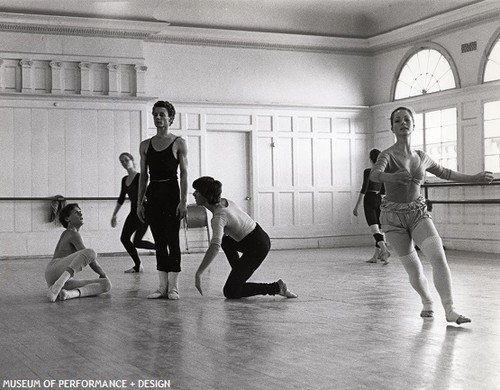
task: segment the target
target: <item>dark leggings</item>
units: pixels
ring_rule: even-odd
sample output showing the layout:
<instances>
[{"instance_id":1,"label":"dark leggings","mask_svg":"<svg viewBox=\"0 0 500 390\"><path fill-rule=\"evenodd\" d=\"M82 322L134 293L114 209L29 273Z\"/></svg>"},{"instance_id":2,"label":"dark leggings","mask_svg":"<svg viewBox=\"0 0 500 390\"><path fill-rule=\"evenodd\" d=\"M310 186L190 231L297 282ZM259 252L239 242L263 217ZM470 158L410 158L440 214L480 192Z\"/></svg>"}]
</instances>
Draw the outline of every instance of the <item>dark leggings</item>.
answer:
<instances>
[{"instance_id":1,"label":"dark leggings","mask_svg":"<svg viewBox=\"0 0 500 390\"><path fill-rule=\"evenodd\" d=\"M262 263L266 257L271 247L269 236L264 231L257 223L256 228L239 242L228 236L224 236L222 240L221 246L229 262L232 269L226 282L223 291L225 297L229 299L235 299L257 295L275 295L279 293L279 286L277 282L271 283L248 283L246 282ZM238 252L242 253L241 258Z\"/></svg>"},{"instance_id":2,"label":"dark leggings","mask_svg":"<svg viewBox=\"0 0 500 390\"><path fill-rule=\"evenodd\" d=\"M380 228L380 207L382 198L380 194L372 192L367 192L364 197L364 201L363 201L365 216L368 226L377 224Z\"/></svg>"},{"instance_id":3,"label":"dark leggings","mask_svg":"<svg viewBox=\"0 0 500 390\"><path fill-rule=\"evenodd\" d=\"M123 245L134 262L134 269L138 272L141 262L136 249L137 248L154 250L156 245L150 242L151 241L142 240L147 230L148 226L140 221L135 210L131 210L130 214L127 217L123 226L120 239ZM133 233L134 235L133 243L131 240Z\"/></svg>"},{"instance_id":4,"label":"dark leggings","mask_svg":"<svg viewBox=\"0 0 500 390\"><path fill-rule=\"evenodd\" d=\"M365 216L368 226L378 225L379 229L381 228L380 217L381 209L380 209L382 197L379 193L367 192L364 197L364 208ZM384 241L384 236L380 233L373 234L375 241L375 246L379 247L378 241Z\"/></svg>"},{"instance_id":5,"label":"dark leggings","mask_svg":"<svg viewBox=\"0 0 500 390\"><path fill-rule=\"evenodd\" d=\"M181 272L181 255L179 239L180 220L176 213L177 207L180 201L179 188L177 180L171 180L166 182L151 182L146 193L147 202L146 207L146 217L151 229L155 241L157 265L157 270L167 272Z\"/></svg>"}]
</instances>

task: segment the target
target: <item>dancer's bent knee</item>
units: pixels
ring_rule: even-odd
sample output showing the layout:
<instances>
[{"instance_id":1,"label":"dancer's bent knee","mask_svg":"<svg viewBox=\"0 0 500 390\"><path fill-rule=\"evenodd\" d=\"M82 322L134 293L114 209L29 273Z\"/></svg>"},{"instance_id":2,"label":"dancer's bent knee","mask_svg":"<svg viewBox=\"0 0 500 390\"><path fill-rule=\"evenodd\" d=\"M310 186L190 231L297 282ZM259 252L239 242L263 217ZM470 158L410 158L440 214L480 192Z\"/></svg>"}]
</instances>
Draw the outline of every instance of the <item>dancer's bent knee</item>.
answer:
<instances>
[{"instance_id":1,"label":"dancer's bent knee","mask_svg":"<svg viewBox=\"0 0 500 390\"><path fill-rule=\"evenodd\" d=\"M240 299L241 297L241 288L237 289L226 285L225 287L224 285L223 291L224 297L227 299Z\"/></svg>"},{"instance_id":2,"label":"dancer's bent knee","mask_svg":"<svg viewBox=\"0 0 500 390\"><path fill-rule=\"evenodd\" d=\"M110 280L107 278L102 278L101 284L103 285L103 292L108 292L112 289L112 285Z\"/></svg>"}]
</instances>

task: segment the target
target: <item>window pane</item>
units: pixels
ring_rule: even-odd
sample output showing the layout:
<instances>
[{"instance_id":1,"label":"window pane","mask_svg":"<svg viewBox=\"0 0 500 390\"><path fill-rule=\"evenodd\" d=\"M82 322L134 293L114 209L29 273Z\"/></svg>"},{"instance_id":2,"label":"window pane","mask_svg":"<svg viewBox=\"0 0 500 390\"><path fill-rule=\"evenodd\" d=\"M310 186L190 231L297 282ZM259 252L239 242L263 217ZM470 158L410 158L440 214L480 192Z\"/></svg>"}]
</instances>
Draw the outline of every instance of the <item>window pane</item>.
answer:
<instances>
[{"instance_id":1,"label":"window pane","mask_svg":"<svg viewBox=\"0 0 500 390\"><path fill-rule=\"evenodd\" d=\"M426 128L439 127L441 124L441 111L433 111L429 112L425 112L425 126Z\"/></svg>"},{"instance_id":2,"label":"window pane","mask_svg":"<svg viewBox=\"0 0 500 390\"><path fill-rule=\"evenodd\" d=\"M443 126L441 129L441 141L444 143L448 142L452 142L456 143L457 139L457 129L456 125L446 125L448 126Z\"/></svg>"},{"instance_id":3,"label":"window pane","mask_svg":"<svg viewBox=\"0 0 500 390\"><path fill-rule=\"evenodd\" d=\"M489 102L484 104L484 112L485 120L496 119L500 118L500 101L497 101L493 102Z\"/></svg>"},{"instance_id":4,"label":"window pane","mask_svg":"<svg viewBox=\"0 0 500 390\"><path fill-rule=\"evenodd\" d=\"M397 84L396 90L395 93L395 99L401 99L410 96L410 90L411 90L410 86L405 83L406 82L399 81Z\"/></svg>"},{"instance_id":5,"label":"window pane","mask_svg":"<svg viewBox=\"0 0 500 390\"><path fill-rule=\"evenodd\" d=\"M422 49L409 58L399 74L395 92L395 100L454 88L456 86L453 74L450 65L444 56L436 50L432 49Z\"/></svg>"},{"instance_id":6,"label":"window pane","mask_svg":"<svg viewBox=\"0 0 500 390\"><path fill-rule=\"evenodd\" d=\"M424 119L423 123L424 127L423 133L424 149L433 160L442 165L453 170L457 170L457 129L456 108L449 108L449 109L430 111L419 115Z\"/></svg>"},{"instance_id":7,"label":"window pane","mask_svg":"<svg viewBox=\"0 0 500 390\"><path fill-rule=\"evenodd\" d=\"M484 135L485 139L489 138L493 138L499 135L500 123L500 119L495 119L497 120L489 120L484 122Z\"/></svg>"},{"instance_id":8,"label":"window pane","mask_svg":"<svg viewBox=\"0 0 500 390\"><path fill-rule=\"evenodd\" d=\"M415 124L414 131L412 134L412 138L411 139L414 149L423 150L425 150L424 144L423 123L423 114L421 113L417 113L415 114L414 115L414 120Z\"/></svg>"},{"instance_id":9,"label":"window pane","mask_svg":"<svg viewBox=\"0 0 500 390\"><path fill-rule=\"evenodd\" d=\"M413 148L419 150L424 150L423 132L422 129L417 130L416 127L413 133L412 132L412 137L411 139Z\"/></svg>"},{"instance_id":10,"label":"window pane","mask_svg":"<svg viewBox=\"0 0 500 390\"><path fill-rule=\"evenodd\" d=\"M484 149L485 155L484 159L485 163L485 170L491 171L495 173L500 173L500 101L485 103L484 106Z\"/></svg>"},{"instance_id":11,"label":"window pane","mask_svg":"<svg viewBox=\"0 0 500 390\"><path fill-rule=\"evenodd\" d=\"M497 156L486 156L485 159L485 170L498 173L499 171L500 173L500 155L495 155Z\"/></svg>"},{"instance_id":12,"label":"window pane","mask_svg":"<svg viewBox=\"0 0 500 390\"><path fill-rule=\"evenodd\" d=\"M456 125L457 121L457 117L456 110L455 108L449 108L451 109L446 109L441 111L442 123L444 125L452 124Z\"/></svg>"},{"instance_id":13,"label":"window pane","mask_svg":"<svg viewBox=\"0 0 500 390\"><path fill-rule=\"evenodd\" d=\"M500 79L500 41L497 41L492 50L489 56L486 64L484 78L484 82L486 82Z\"/></svg>"},{"instance_id":14,"label":"window pane","mask_svg":"<svg viewBox=\"0 0 500 390\"><path fill-rule=\"evenodd\" d=\"M500 79L500 64L496 62L489 60L486 65L484 78L484 82L492 81Z\"/></svg>"}]
</instances>

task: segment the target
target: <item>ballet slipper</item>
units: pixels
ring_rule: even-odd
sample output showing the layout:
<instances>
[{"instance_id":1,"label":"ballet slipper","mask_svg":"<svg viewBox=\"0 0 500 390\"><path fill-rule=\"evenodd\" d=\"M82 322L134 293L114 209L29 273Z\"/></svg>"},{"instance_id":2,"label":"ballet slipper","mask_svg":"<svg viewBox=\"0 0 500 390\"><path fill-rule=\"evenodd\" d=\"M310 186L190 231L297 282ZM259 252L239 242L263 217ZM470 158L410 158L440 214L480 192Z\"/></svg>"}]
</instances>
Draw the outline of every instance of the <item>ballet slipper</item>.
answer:
<instances>
[{"instance_id":1,"label":"ballet slipper","mask_svg":"<svg viewBox=\"0 0 500 390\"><path fill-rule=\"evenodd\" d=\"M422 310L420 314L421 317L424 318L432 318L434 314L433 310Z\"/></svg>"},{"instance_id":2,"label":"ballet slipper","mask_svg":"<svg viewBox=\"0 0 500 390\"><path fill-rule=\"evenodd\" d=\"M167 295L168 285L168 273L164 271L158 271L159 281L159 288L155 291L147 296L147 299L157 299L168 296Z\"/></svg>"},{"instance_id":3,"label":"ballet slipper","mask_svg":"<svg viewBox=\"0 0 500 390\"><path fill-rule=\"evenodd\" d=\"M458 325L460 325L466 323L471 323L471 319L466 317L462 315L456 314L456 316L450 317L447 316L446 319L449 322L454 322Z\"/></svg>"},{"instance_id":4,"label":"ballet slipper","mask_svg":"<svg viewBox=\"0 0 500 390\"><path fill-rule=\"evenodd\" d=\"M278 283L279 287L279 295L280 295L287 298L296 298L299 296L289 290L288 290L287 286L284 281L280 279L277 283Z\"/></svg>"},{"instance_id":5,"label":"ballet slipper","mask_svg":"<svg viewBox=\"0 0 500 390\"><path fill-rule=\"evenodd\" d=\"M365 262L367 263L377 263L378 259L380 255L380 248L378 247L375 248L375 253L373 255L370 259Z\"/></svg>"},{"instance_id":6,"label":"ballet slipper","mask_svg":"<svg viewBox=\"0 0 500 390\"><path fill-rule=\"evenodd\" d=\"M158 299L166 296L166 294L159 290L157 290L147 296L147 299Z\"/></svg>"},{"instance_id":7,"label":"ballet slipper","mask_svg":"<svg viewBox=\"0 0 500 390\"><path fill-rule=\"evenodd\" d=\"M54 285L53 285L48 289L47 293L47 297L50 302L55 302L59 296L60 292L61 292L61 288L54 287Z\"/></svg>"},{"instance_id":8,"label":"ballet slipper","mask_svg":"<svg viewBox=\"0 0 500 390\"><path fill-rule=\"evenodd\" d=\"M81 293L79 289L73 290L69 290L61 289L61 291L58 298L61 301L65 301L65 300L77 298L81 296Z\"/></svg>"},{"instance_id":9,"label":"ballet slipper","mask_svg":"<svg viewBox=\"0 0 500 390\"><path fill-rule=\"evenodd\" d=\"M142 265L140 265L139 270L137 270L133 267L124 271L124 273L141 273L145 270L144 269Z\"/></svg>"},{"instance_id":10,"label":"ballet slipper","mask_svg":"<svg viewBox=\"0 0 500 390\"><path fill-rule=\"evenodd\" d=\"M179 300L180 296L179 294L178 281L179 272L169 272L168 275L168 285L167 298L171 300Z\"/></svg>"},{"instance_id":11,"label":"ballet slipper","mask_svg":"<svg viewBox=\"0 0 500 390\"><path fill-rule=\"evenodd\" d=\"M387 248L383 247L382 249L381 247L379 258L380 259L386 264L388 263L388 259L391 255Z\"/></svg>"}]
</instances>

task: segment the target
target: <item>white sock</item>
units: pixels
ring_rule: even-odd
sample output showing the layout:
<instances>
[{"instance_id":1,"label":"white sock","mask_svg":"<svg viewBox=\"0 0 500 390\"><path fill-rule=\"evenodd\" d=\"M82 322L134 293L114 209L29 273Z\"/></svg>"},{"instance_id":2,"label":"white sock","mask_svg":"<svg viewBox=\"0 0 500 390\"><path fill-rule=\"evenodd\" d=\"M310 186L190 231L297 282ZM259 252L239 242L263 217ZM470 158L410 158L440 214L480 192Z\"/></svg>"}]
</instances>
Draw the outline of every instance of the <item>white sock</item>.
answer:
<instances>
[{"instance_id":1,"label":"white sock","mask_svg":"<svg viewBox=\"0 0 500 390\"><path fill-rule=\"evenodd\" d=\"M81 293L79 290L80 289L68 290L62 289L59 295L61 301L72 299L80 297Z\"/></svg>"},{"instance_id":2,"label":"white sock","mask_svg":"<svg viewBox=\"0 0 500 390\"><path fill-rule=\"evenodd\" d=\"M103 279L99 279L99 282L91 283L86 285L82 287L79 287L78 290L80 290L80 297L94 296L107 292L111 290L111 285L110 281L106 278L101 278Z\"/></svg>"},{"instance_id":3,"label":"white sock","mask_svg":"<svg viewBox=\"0 0 500 390\"><path fill-rule=\"evenodd\" d=\"M49 287L48 296L48 297L51 302L55 302L55 301L61 290L67 281L71 278L71 274L67 271L64 271L60 277L55 281L53 285Z\"/></svg>"}]
</instances>

